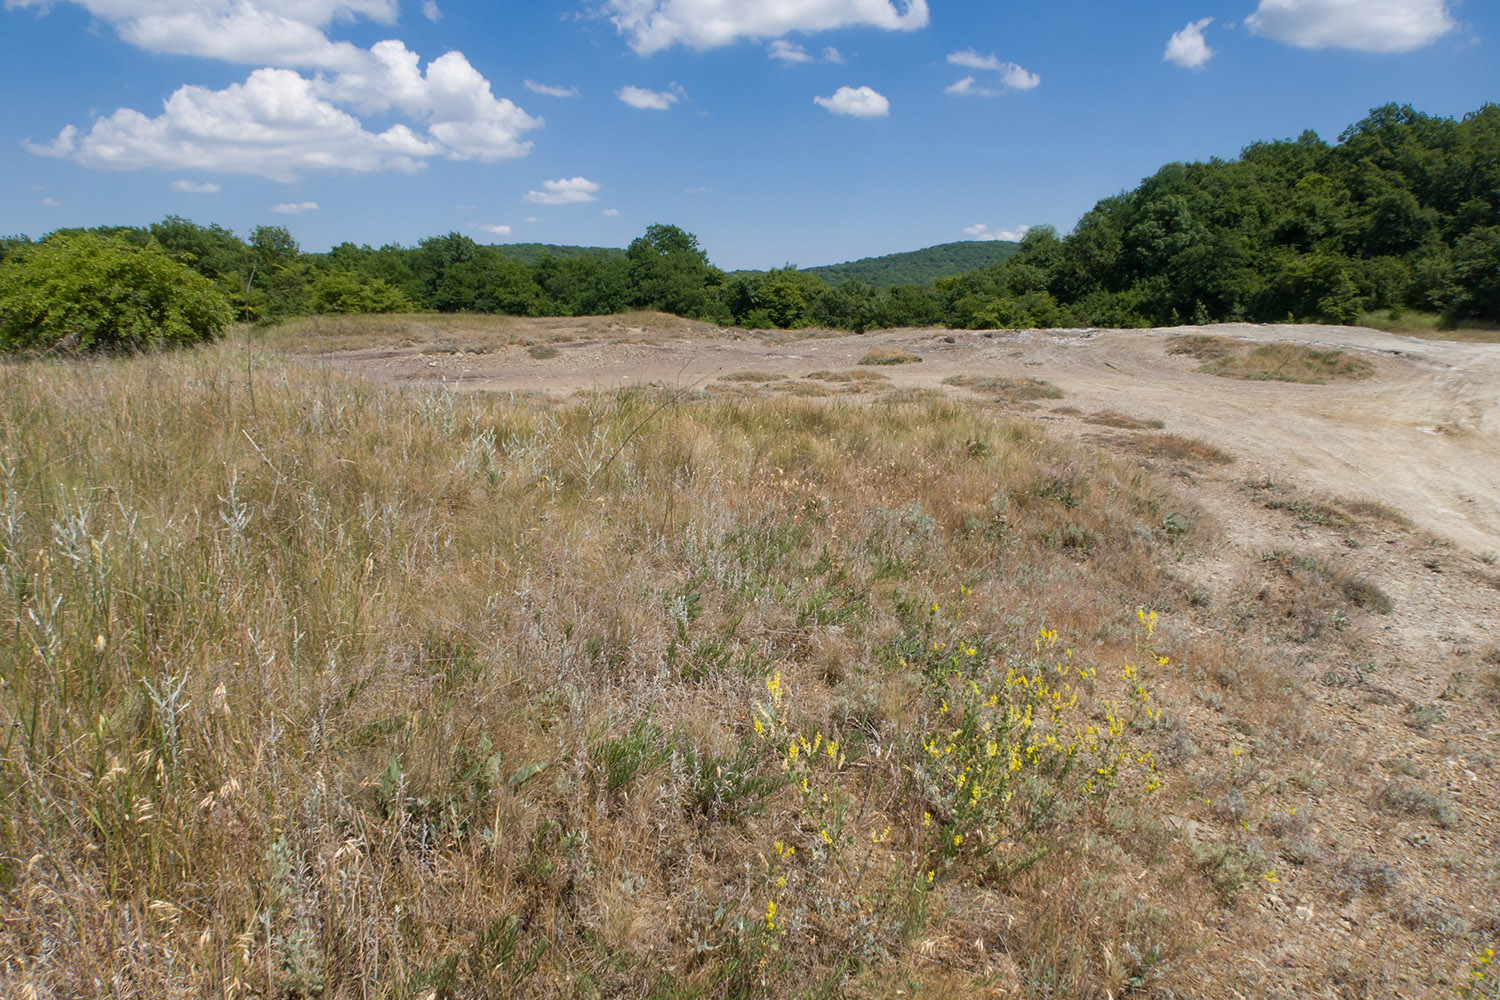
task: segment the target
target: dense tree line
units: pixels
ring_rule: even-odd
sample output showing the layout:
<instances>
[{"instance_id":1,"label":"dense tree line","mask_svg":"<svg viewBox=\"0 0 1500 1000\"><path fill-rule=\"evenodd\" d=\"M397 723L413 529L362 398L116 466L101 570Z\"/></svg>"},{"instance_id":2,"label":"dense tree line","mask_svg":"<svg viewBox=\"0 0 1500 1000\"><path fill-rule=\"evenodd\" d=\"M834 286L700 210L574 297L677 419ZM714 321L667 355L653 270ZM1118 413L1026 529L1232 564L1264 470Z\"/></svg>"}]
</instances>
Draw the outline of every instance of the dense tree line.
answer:
<instances>
[{"instance_id":1,"label":"dense tree line","mask_svg":"<svg viewBox=\"0 0 1500 1000\"><path fill-rule=\"evenodd\" d=\"M1167 325L1227 320L1351 322L1370 310L1437 312L1451 321L1500 321L1500 107L1488 105L1455 121L1388 104L1344 132L1333 145L1308 132L1294 140L1253 143L1236 160L1166 165L1131 191L1101 200L1066 237L1045 226L1032 230L1002 261L928 282L882 287L877 281L788 269L727 274L712 264L694 236L673 225L652 225L624 251L535 245L487 246L458 233L429 237L413 247L339 245L324 253L303 253L284 227L259 225L243 238L221 227L170 217L149 226L60 231L38 245L20 236L0 240L0 279L12 290L38 284L21 271L49 258L38 247L86 238L107 244L111 261L132 250L148 254L149 270L167 259L189 269L234 307L235 315L252 322L296 314L433 310L535 315L590 315L642 308L755 328L822 326L859 331L874 327L946 325L958 328ZM0 301L0 321L15 321L17 306Z\"/></svg>"},{"instance_id":2,"label":"dense tree line","mask_svg":"<svg viewBox=\"0 0 1500 1000\"><path fill-rule=\"evenodd\" d=\"M986 240L956 242L937 245L918 250L861 259L844 263L805 268L806 272L831 285L839 285L851 279L857 279L880 289L903 285L917 285L930 283L944 277L960 274L1001 263L1016 252L1018 245L1014 241Z\"/></svg>"}]
</instances>

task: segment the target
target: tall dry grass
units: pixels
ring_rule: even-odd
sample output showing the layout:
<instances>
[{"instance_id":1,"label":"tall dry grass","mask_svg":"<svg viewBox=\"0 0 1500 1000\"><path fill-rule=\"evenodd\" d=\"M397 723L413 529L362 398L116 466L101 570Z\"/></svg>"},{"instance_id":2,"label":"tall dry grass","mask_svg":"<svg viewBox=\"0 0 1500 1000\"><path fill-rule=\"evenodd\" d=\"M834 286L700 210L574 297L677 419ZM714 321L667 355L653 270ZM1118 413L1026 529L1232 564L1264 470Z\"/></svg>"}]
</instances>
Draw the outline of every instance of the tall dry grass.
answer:
<instances>
[{"instance_id":1,"label":"tall dry grass","mask_svg":"<svg viewBox=\"0 0 1500 1000\"><path fill-rule=\"evenodd\" d=\"M1119 824L1119 806L1150 814L1137 765L1082 790L1104 751L1080 749L1073 772L1031 763L977 816L926 759L958 714L976 735L1011 731L1005 707L1031 704L1005 676L1048 671L1064 657L1035 638L1043 626L1088 649L1067 660L1077 726L1110 727L1150 664L1135 610L1173 595L1154 549L1179 544L1167 500L1138 469L957 402L885 403L679 398L634 391L557 402L387 389L257 355L227 343L195 353L131 359L10 364L0 369L0 994L47 997L345 997L894 995L918 969L1038 996L1103 996L1161 975L1196 945L1164 907L1119 880L1118 871L1160 864L1159 824ZM755 735L772 677L785 698L777 726L840 752L801 789L786 746ZM1119 736L1143 753L1157 737L1137 714ZM973 702L949 655L997 700ZM984 735L961 752L984 764Z\"/></svg>"}]
</instances>

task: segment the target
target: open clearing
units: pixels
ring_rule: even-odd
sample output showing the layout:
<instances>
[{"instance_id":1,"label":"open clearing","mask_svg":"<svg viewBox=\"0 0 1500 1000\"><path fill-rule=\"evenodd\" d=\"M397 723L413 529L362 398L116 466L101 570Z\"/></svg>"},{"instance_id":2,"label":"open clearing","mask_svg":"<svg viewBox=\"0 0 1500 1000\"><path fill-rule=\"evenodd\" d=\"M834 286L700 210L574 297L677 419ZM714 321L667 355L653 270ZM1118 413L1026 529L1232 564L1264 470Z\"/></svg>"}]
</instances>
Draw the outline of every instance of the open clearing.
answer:
<instances>
[{"instance_id":1,"label":"open clearing","mask_svg":"<svg viewBox=\"0 0 1500 1000\"><path fill-rule=\"evenodd\" d=\"M1257 791L1287 787L1305 795L1308 820L1274 819L1301 834L1290 855L1322 838L1349 851L1336 865L1301 857L1274 881L1255 879L1252 906L1209 916L1200 928L1215 938L1204 950L1238 969L1215 985L1247 996L1451 996L1454 979L1433 956L1431 935L1464 929L1492 939L1500 929L1494 901L1500 893L1500 717L1491 703L1468 704L1500 641L1500 346L1403 338L1370 329L1311 325L1227 325L1136 331L1076 330L971 332L924 329L798 339L681 323L657 329L645 322L518 321L479 352L445 336L319 355L326 363L379 380L452 389L565 396L641 385L694 393L873 399L949 394L1128 456L1143 456L1219 534L1220 543L1182 560L1175 569L1207 612L1180 626L1202 642L1243 629L1251 605L1292 601L1274 669L1293 669L1272 701L1296 716L1286 768L1269 768ZM1372 376L1317 385L1224 378L1202 372L1194 358L1169 353L1173 338L1201 335L1341 352L1374 368ZM1308 587L1320 575L1367 581L1391 600L1388 614L1326 617L1278 589ZM1254 710L1200 689L1176 707L1191 742L1214 745L1217 731L1260 731ZM1203 801L1168 818L1194 846L1213 824L1254 824L1254 795L1225 806ZM1437 798L1463 812L1464 820L1433 823ZM1247 699L1260 680L1227 680ZM550 344L542 360L521 345ZM908 359L871 365L874 355Z\"/></svg>"},{"instance_id":2,"label":"open clearing","mask_svg":"<svg viewBox=\"0 0 1500 1000\"><path fill-rule=\"evenodd\" d=\"M846 393L922 389L985 398L945 383L956 376L1043 380L1061 388L1064 397L1038 409L1038 418L1077 423L1064 409L1165 421L1168 430L1202 439L1238 457L1237 478L1267 477L1340 497L1371 497L1400 510L1424 529L1478 554L1500 552L1500 346L1420 340L1351 327L1225 325L1141 331L1047 331L963 332L913 330L791 340L788 334L756 335L678 321L666 329L582 320L511 321L505 344L446 331L372 349L339 351L323 355L331 364L376 379L407 383L440 383L461 391L538 392L557 396L640 384L711 390L754 383L756 392L837 393L841 387L808 375L865 371L885 379L857 379ZM1233 380L1202 373L1192 358L1168 354L1171 338L1196 334L1342 350L1375 363L1375 378L1318 385ZM860 360L879 349L919 356L922 362L860 367ZM537 360L522 346L546 343L557 355Z\"/></svg>"},{"instance_id":3,"label":"open clearing","mask_svg":"<svg viewBox=\"0 0 1500 1000\"><path fill-rule=\"evenodd\" d=\"M22 996L489 997L840 998L1454 998L1500 932L1500 544L1497 346L1409 341L1369 331L1311 326L1054 332L893 331L863 336L757 335L645 314L581 321L425 316L297 321L189 352L122 358L14 362L0 371L0 580L7 596L0 645L0 994ZM1263 359L1332 375L1325 385L1218 377L1170 347L1183 334L1227 338L1252 379Z\"/></svg>"}]
</instances>

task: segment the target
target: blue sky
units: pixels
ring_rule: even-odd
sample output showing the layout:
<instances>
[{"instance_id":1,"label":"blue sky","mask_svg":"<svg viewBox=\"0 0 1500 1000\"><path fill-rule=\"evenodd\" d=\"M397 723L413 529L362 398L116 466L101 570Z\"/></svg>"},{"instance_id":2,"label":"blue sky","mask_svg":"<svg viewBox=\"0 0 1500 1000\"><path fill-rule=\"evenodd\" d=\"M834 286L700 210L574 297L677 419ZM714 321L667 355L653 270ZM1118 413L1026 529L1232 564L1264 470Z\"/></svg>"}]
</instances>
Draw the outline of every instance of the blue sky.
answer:
<instances>
[{"instance_id":1,"label":"blue sky","mask_svg":"<svg viewBox=\"0 0 1500 1000\"><path fill-rule=\"evenodd\" d=\"M285 224L308 251L346 240L380 246L457 230L481 241L623 246L654 222L673 222L697 234L714 262L729 269L822 264L968 238L1013 236L1042 223L1066 232L1097 199L1130 188L1164 162L1234 156L1249 141L1294 136L1309 127L1330 140L1373 107L1391 101L1454 117L1500 98L1500 4L1489 0L1164 0L1150 4L1070 0L319 0L6 0L0 15L0 84L7 97L0 133L0 232L39 235L61 226L148 223L171 213L245 232L257 223Z\"/></svg>"}]
</instances>

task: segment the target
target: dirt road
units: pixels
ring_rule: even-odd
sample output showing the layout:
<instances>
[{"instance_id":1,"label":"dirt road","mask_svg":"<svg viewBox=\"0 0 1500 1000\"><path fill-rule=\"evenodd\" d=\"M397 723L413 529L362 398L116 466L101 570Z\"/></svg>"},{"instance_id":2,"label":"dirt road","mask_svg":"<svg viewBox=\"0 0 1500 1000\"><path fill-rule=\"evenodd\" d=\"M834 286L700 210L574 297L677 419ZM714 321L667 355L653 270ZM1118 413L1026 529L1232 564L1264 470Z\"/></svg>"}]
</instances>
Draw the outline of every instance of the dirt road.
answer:
<instances>
[{"instance_id":1,"label":"dirt road","mask_svg":"<svg viewBox=\"0 0 1500 1000\"><path fill-rule=\"evenodd\" d=\"M942 380L955 375L1043 379L1061 389L1064 398L1044 403L1036 413L1050 422L1079 422L1069 411L1111 411L1135 418L1164 420L1168 431L1200 439L1236 455L1243 478L1264 477L1341 498L1371 498L1398 509L1424 529L1480 555L1500 553L1500 346L1410 339L1359 328L1302 325L1268 326L1240 325L1137 331L1068 330L985 332L902 330L863 335L785 340L704 326L663 336L650 329L554 319L534 322L531 352L520 344L473 354L462 344L341 352L324 356L334 364L380 380L445 385L460 391L514 391L559 394L640 384L729 388L754 378L765 391L837 392L919 388L966 395ZM1374 378L1321 385L1234 380L1201 373L1194 359L1166 353L1169 337L1200 332L1248 340L1289 342L1352 351L1377 366ZM910 352L922 362L860 369L859 360L881 348ZM885 380L843 386L805 378L814 372L878 372Z\"/></svg>"}]
</instances>

